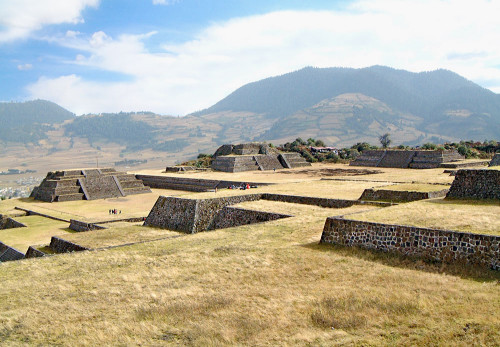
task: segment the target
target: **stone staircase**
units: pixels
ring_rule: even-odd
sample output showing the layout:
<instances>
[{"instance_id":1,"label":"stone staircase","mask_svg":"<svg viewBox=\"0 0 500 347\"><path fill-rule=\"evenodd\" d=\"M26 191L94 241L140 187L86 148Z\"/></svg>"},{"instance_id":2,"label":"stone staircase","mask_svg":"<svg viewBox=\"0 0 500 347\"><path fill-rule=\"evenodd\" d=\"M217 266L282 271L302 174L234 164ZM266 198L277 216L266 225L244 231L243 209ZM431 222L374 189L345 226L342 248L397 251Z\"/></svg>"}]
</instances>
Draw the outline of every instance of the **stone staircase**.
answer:
<instances>
[{"instance_id":1,"label":"stone staircase","mask_svg":"<svg viewBox=\"0 0 500 347\"><path fill-rule=\"evenodd\" d=\"M379 162L377 166L381 167L394 168L407 168L412 161L412 160L415 155L415 151L395 150L387 150Z\"/></svg>"},{"instance_id":2,"label":"stone staircase","mask_svg":"<svg viewBox=\"0 0 500 347\"><path fill-rule=\"evenodd\" d=\"M459 161L465 158L456 151L416 151L416 154L412 161L409 165L410 168L421 169L427 169L440 167L442 163L447 163Z\"/></svg>"},{"instance_id":3,"label":"stone staircase","mask_svg":"<svg viewBox=\"0 0 500 347\"><path fill-rule=\"evenodd\" d=\"M255 154L254 159L259 167L260 170L264 171L278 169L283 169L283 165L279 161L277 156L267 155L256 155Z\"/></svg>"},{"instance_id":4,"label":"stone staircase","mask_svg":"<svg viewBox=\"0 0 500 347\"><path fill-rule=\"evenodd\" d=\"M281 153L278 157L283 167L287 168L291 168L302 167L311 166L311 163L307 162L300 154L301 153L292 152L290 153Z\"/></svg>"},{"instance_id":5,"label":"stone staircase","mask_svg":"<svg viewBox=\"0 0 500 347\"><path fill-rule=\"evenodd\" d=\"M349 165L354 166L358 166L377 167L380 162L383 158L385 154L385 151L369 150L365 150L367 151L362 152L362 154L353 161L351 161Z\"/></svg>"},{"instance_id":6,"label":"stone staircase","mask_svg":"<svg viewBox=\"0 0 500 347\"><path fill-rule=\"evenodd\" d=\"M213 170L227 172L233 172L254 171L259 170L259 166L255 160L253 155L240 155L236 156L219 156L213 161L211 166Z\"/></svg>"}]
</instances>

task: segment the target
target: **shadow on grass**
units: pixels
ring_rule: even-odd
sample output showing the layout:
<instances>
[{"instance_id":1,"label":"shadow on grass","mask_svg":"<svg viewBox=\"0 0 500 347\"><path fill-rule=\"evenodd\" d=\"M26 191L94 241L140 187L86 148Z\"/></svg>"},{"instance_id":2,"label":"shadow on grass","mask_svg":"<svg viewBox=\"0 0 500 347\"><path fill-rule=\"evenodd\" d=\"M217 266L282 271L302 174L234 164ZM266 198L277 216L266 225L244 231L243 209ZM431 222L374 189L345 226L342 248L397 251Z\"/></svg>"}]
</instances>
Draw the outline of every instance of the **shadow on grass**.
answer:
<instances>
[{"instance_id":1,"label":"shadow on grass","mask_svg":"<svg viewBox=\"0 0 500 347\"><path fill-rule=\"evenodd\" d=\"M500 271L489 269L483 267L470 265L463 262L449 263L450 264L437 261L427 260L413 256L405 256L392 252L384 252L364 249L357 247L352 247L330 244L321 244L317 242L307 243L301 246L303 247L322 252L335 252L335 254L354 258L399 268L415 270L431 273L447 274L479 282L497 282L500 286Z\"/></svg>"}]
</instances>

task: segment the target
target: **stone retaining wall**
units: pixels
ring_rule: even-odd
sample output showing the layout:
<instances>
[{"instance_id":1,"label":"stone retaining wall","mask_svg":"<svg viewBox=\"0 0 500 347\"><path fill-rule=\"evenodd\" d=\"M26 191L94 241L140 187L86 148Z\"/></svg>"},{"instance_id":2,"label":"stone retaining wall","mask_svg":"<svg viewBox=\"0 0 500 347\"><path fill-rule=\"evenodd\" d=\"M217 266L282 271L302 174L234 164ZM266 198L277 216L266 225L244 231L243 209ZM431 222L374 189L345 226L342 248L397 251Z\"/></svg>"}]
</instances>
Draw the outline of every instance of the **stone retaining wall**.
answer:
<instances>
[{"instance_id":1,"label":"stone retaining wall","mask_svg":"<svg viewBox=\"0 0 500 347\"><path fill-rule=\"evenodd\" d=\"M360 204L374 204L381 207L386 206L390 206L390 203L375 203L356 200L332 199L328 198L324 198L301 196L290 195L276 194L264 193L261 198L265 200L276 201L288 203L293 203L318 206L328 208L345 208Z\"/></svg>"},{"instance_id":2,"label":"stone retaining wall","mask_svg":"<svg viewBox=\"0 0 500 347\"><path fill-rule=\"evenodd\" d=\"M13 261L17 260L24 259L24 253L21 252L16 249L5 244L1 242L0 243L0 262Z\"/></svg>"},{"instance_id":3,"label":"stone retaining wall","mask_svg":"<svg viewBox=\"0 0 500 347\"><path fill-rule=\"evenodd\" d=\"M212 224L209 229L219 229L239 226L270 221L279 219L284 218L292 217L291 215L287 215L281 214L250 210L239 208L234 207L226 206L217 214Z\"/></svg>"},{"instance_id":4,"label":"stone retaining wall","mask_svg":"<svg viewBox=\"0 0 500 347\"><path fill-rule=\"evenodd\" d=\"M32 246L30 246L27 251L25 257L26 258L28 258L43 257L47 255L43 252L39 250Z\"/></svg>"},{"instance_id":5,"label":"stone retaining wall","mask_svg":"<svg viewBox=\"0 0 500 347\"><path fill-rule=\"evenodd\" d=\"M455 150L379 150L368 150L363 152L360 156L353 161L351 161L349 165L358 166L386 167L405 168L426 169L439 167L442 163L465 159Z\"/></svg>"},{"instance_id":6,"label":"stone retaining wall","mask_svg":"<svg viewBox=\"0 0 500 347\"><path fill-rule=\"evenodd\" d=\"M77 252L79 251L90 250L87 248L79 245L62 239L58 237L54 236L51 239L50 245L49 246L54 252L58 253L62 253Z\"/></svg>"},{"instance_id":7,"label":"stone retaining wall","mask_svg":"<svg viewBox=\"0 0 500 347\"><path fill-rule=\"evenodd\" d=\"M403 202L407 202L420 200L433 198L444 197L448 191L448 189L442 189L444 190L426 192L406 191L399 191L379 189L365 189L360 198L360 200L373 201L384 201Z\"/></svg>"},{"instance_id":8,"label":"stone retaining wall","mask_svg":"<svg viewBox=\"0 0 500 347\"><path fill-rule=\"evenodd\" d=\"M500 166L500 153L496 153L490 162L489 164L490 168L492 166Z\"/></svg>"},{"instance_id":9,"label":"stone retaining wall","mask_svg":"<svg viewBox=\"0 0 500 347\"><path fill-rule=\"evenodd\" d=\"M71 218L69 228L72 230L79 232L84 232L92 230L96 230L107 229L104 227L100 226L93 223L89 223L72 219Z\"/></svg>"},{"instance_id":10,"label":"stone retaining wall","mask_svg":"<svg viewBox=\"0 0 500 347\"><path fill-rule=\"evenodd\" d=\"M500 170L489 170L473 169L467 170L463 169L456 172L454 181L446 197L448 199L496 199L500 200Z\"/></svg>"},{"instance_id":11,"label":"stone retaining wall","mask_svg":"<svg viewBox=\"0 0 500 347\"><path fill-rule=\"evenodd\" d=\"M5 217L0 214L0 230L5 229L18 228L27 226L17 221L9 217Z\"/></svg>"},{"instance_id":12,"label":"stone retaining wall","mask_svg":"<svg viewBox=\"0 0 500 347\"><path fill-rule=\"evenodd\" d=\"M160 196L153 207L145 221L144 225L191 233L195 233L213 229L213 224L219 213L224 207L247 201L267 200L291 203L305 204L331 208L342 208L349 207L355 204L362 204L382 206L390 206L392 203L378 202L368 202L356 200L344 200L310 197L274 194L259 193L236 196L207 199L190 199Z\"/></svg>"},{"instance_id":13,"label":"stone retaining wall","mask_svg":"<svg viewBox=\"0 0 500 347\"><path fill-rule=\"evenodd\" d=\"M376 223L344 219L337 217L330 217L326 220L320 243L329 243L347 246L355 246L387 252L395 252L405 255L421 257L425 259L441 261L449 263L461 261L471 264L490 267L496 270L500 270L500 236L475 234L444 230Z\"/></svg>"}]
</instances>

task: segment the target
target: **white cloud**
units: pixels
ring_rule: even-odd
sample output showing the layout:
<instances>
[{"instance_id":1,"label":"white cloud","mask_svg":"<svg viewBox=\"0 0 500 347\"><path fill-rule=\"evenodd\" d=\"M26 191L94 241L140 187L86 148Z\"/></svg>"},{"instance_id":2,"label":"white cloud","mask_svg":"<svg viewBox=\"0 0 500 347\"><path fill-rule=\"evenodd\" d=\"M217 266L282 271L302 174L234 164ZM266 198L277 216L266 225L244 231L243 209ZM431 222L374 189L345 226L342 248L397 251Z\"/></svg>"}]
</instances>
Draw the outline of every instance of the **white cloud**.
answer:
<instances>
[{"instance_id":1,"label":"white cloud","mask_svg":"<svg viewBox=\"0 0 500 347\"><path fill-rule=\"evenodd\" d=\"M155 5L172 5L177 3L181 0L154 0L151 2Z\"/></svg>"},{"instance_id":2,"label":"white cloud","mask_svg":"<svg viewBox=\"0 0 500 347\"><path fill-rule=\"evenodd\" d=\"M129 110L148 110L170 114L183 114L210 106L243 84L298 69L308 65L320 67L342 66L349 67L363 67L378 64L416 71L423 71L444 68L454 71L474 81L487 81L492 90L500 93L500 72L498 64L500 60L500 32L496 16L500 11L500 2L479 0L472 3L468 1L370 1L361 0L340 11L283 11L235 19L210 25L191 40L180 44L165 44L162 51L153 53L147 49L147 38L156 34L109 36L103 32L98 32L85 40L81 36L62 39L61 44L81 50L88 54L79 54L73 63L127 75L131 78L126 81L102 83L89 81L77 76L64 76L53 79L44 78L29 87L32 97L48 98L77 113Z\"/></svg>"},{"instance_id":3,"label":"white cloud","mask_svg":"<svg viewBox=\"0 0 500 347\"><path fill-rule=\"evenodd\" d=\"M21 64L17 65L18 70L23 71L31 70L33 67L33 65L28 63L24 64Z\"/></svg>"},{"instance_id":4,"label":"white cloud","mask_svg":"<svg viewBox=\"0 0 500 347\"><path fill-rule=\"evenodd\" d=\"M0 1L0 27L6 28L0 32L0 43L7 42L28 37L31 33L41 28L46 25L66 23L79 23L84 21L80 14L87 7L94 7L98 6L100 0L6 0Z\"/></svg>"}]
</instances>

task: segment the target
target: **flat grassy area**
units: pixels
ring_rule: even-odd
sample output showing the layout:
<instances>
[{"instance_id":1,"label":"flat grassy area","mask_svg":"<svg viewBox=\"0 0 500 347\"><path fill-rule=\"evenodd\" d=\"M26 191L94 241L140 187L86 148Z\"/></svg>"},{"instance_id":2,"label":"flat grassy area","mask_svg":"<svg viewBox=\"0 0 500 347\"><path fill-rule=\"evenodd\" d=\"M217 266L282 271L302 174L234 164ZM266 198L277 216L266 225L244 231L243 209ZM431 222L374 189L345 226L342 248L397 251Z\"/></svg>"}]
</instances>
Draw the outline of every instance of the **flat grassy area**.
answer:
<instances>
[{"instance_id":1,"label":"flat grassy area","mask_svg":"<svg viewBox=\"0 0 500 347\"><path fill-rule=\"evenodd\" d=\"M30 245L48 244L52 236L59 236L68 234L73 231L68 229L69 223L61 222L38 216L25 216L23 217L15 217L15 220L26 225L27 227L16 228L0 230L0 241L25 253Z\"/></svg>"},{"instance_id":2,"label":"flat grassy area","mask_svg":"<svg viewBox=\"0 0 500 347\"><path fill-rule=\"evenodd\" d=\"M459 231L484 234L500 235L500 203L497 201L476 201L446 200L442 198L437 199L423 200L389 207L375 211L353 215L351 219L382 223L406 225Z\"/></svg>"},{"instance_id":3,"label":"flat grassy area","mask_svg":"<svg viewBox=\"0 0 500 347\"><path fill-rule=\"evenodd\" d=\"M74 233L63 237L64 240L67 240L87 248L95 249L132 243L150 241L170 237L186 236L186 234L164 229L146 227L142 227L142 223L136 223L118 222L104 225L109 229L95 230L86 232Z\"/></svg>"},{"instance_id":4,"label":"flat grassy area","mask_svg":"<svg viewBox=\"0 0 500 347\"><path fill-rule=\"evenodd\" d=\"M476 269L469 272L462 267L435 265L409 259L354 249L317 245L325 217L318 214L305 219L295 218L190 235L183 237L96 252L86 252L1 264L0 311L0 336L3 344L122 345L423 345L495 345L500 339L500 290L498 273Z\"/></svg>"},{"instance_id":5,"label":"flat grassy area","mask_svg":"<svg viewBox=\"0 0 500 347\"><path fill-rule=\"evenodd\" d=\"M122 222L106 224L109 229L67 234L63 238L93 248L123 246L103 250L59 255L0 264L0 345L196 345L281 345L327 346L336 345L458 345L497 345L500 340L500 272L454 264L431 263L416 259L358 249L318 244L327 216L343 215L347 218L495 234L500 230L500 203L494 202L450 201L435 199L382 208L360 205L344 209L334 209L269 201L246 202L236 205L244 208L289 214L295 217L190 235ZM385 169L380 174L339 177L346 180L319 180L319 172L287 174L261 172L218 176L213 173L196 173L183 176L251 181L273 181L280 184L243 191L223 190L205 193L156 190L151 194L115 199L48 204L25 199L0 202L0 213L19 215L14 205L90 221L95 221L147 215L159 195L173 195L188 198L205 198L265 192L356 200L365 188L394 186L396 181L411 185L431 183L449 184L454 178L442 173L442 169L420 170ZM121 215L108 215L111 207L122 211ZM324 165L315 165L313 171L328 168ZM333 165L334 169L351 167ZM125 243L151 241L130 245Z\"/></svg>"}]
</instances>

